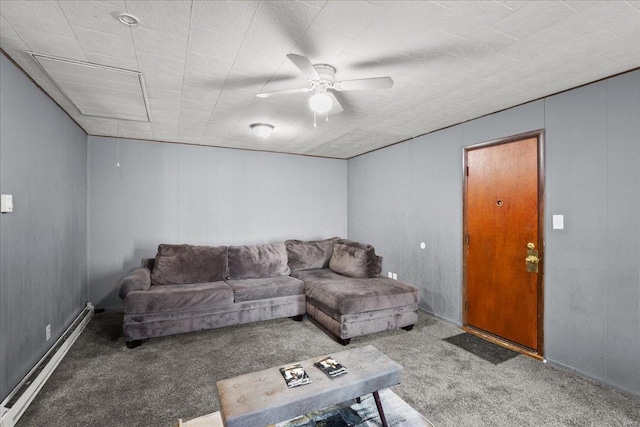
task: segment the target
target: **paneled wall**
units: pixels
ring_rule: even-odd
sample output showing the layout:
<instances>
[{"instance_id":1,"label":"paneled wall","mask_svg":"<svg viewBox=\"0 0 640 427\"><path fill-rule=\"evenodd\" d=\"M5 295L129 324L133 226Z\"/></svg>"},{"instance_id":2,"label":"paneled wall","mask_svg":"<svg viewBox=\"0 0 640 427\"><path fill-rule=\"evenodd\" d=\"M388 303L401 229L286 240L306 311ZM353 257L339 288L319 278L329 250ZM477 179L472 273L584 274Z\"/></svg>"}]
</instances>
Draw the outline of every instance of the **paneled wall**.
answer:
<instances>
[{"instance_id":1,"label":"paneled wall","mask_svg":"<svg viewBox=\"0 0 640 427\"><path fill-rule=\"evenodd\" d=\"M291 155L96 137L88 137L88 144L88 246L89 296L96 307L112 307L121 306L116 287L119 278L140 264L141 257L154 257L159 243L181 243L211 245L237 245L276 242L288 239L314 239L347 235L347 161Z\"/></svg>"},{"instance_id":2,"label":"paneled wall","mask_svg":"<svg viewBox=\"0 0 640 427\"><path fill-rule=\"evenodd\" d=\"M0 191L5 194L13 194L15 212L0 214L0 401L4 398L50 347L83 308L88 300L86 280L86 210L87 206L86 169L86 134L12 63L0 53ZM45 326L51 324L51 339L46 341Z\"/></svg>"},{"instance_id":3,"label":"paneled wall","mask_svg":"<svg viewBox=\"0 0 640 427\"><path fill-rule=\"evenodd\" d=\"M547 239L546 270L546 340L548 359L640 394L640 72L634 72L549 98L545 101L547 136L547 194L548 214L546 220ZM564 214L565 230L552 230L551 214Z\"/></svg>"},{"instance_id":4,"label":"paneled wall","mask_svg":"<svg viewBox=\"0 0 640 427\"><path fill-rule=\"evenodd\" d=\"M421 287L421 308L456 323L462 323L462 171L463 147L541 128L545 129L546 194L545 326L545 356L549 361L640 395L640 166L640 71L636 71L475 120L349 160L349 238L373 243L384 258L383 272L395 271L400 278ZM564 214L565 230L553 230L551 223L552 214ZM425 242L427 249L420 249L420 242Z\"/></svg>"}]
</instances>

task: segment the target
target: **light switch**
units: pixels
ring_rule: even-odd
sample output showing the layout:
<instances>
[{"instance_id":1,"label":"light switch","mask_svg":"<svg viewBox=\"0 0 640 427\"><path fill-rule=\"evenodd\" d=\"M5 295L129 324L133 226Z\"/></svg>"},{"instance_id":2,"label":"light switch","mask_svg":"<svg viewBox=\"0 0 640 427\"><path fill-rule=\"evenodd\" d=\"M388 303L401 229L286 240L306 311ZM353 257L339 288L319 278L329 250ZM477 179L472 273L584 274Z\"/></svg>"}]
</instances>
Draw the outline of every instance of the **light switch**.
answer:
<instances>
[{"instance_id":1,"label":"light switch","mask_svg":"<svg viewBox=\"0 0 640 427\"><path fill-rule=\"evenodd\" d=\"M4 194L0 195L0 212L5 213L13 212L13 202L12 195L7 194Z\"/></svg>"},{"instance_id":2,"label":"light switch","mask_svg":"<svg viewBox=\"0 0 640 427\"><path fill-rule=\"evenodd\" d=\"M552 218L553 229L564 229L564 224L563 215L553 215Z\"/></svg>"}]
</instances>

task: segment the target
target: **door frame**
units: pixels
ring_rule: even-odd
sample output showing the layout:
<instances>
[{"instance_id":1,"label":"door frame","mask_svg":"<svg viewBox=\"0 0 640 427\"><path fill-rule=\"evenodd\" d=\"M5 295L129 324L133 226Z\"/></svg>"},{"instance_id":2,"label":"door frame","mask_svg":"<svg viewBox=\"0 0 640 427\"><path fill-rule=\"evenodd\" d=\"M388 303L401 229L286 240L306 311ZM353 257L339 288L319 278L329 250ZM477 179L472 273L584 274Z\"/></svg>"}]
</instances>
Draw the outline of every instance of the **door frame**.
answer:
<instances>
[{"instance_id":1,"label":"door frame","mask_svg":"<svg viewBox=\"0 0 640 427\"><path fill-rule=\"evenodd\" d=\"M462 252L463 256L462 317L463 326L464 330L489 340L504 347L529 355L538 359L542 359L544 354L544 273L545 235L544 230L545 216L544 203L545 197L544 128L531 131L468 146L463 148L463 188L462 195L463 219ZM467 206L467 180L468 152L474 150L523 140L531 138L537 138L538 174L538 246L540 262L538 275L537 316L537 351L532 351L515 343L468 325L467 318L467 271L468 267L467 260L468 255L467 250L466 238L468 231Z\"/></svg>"}]
</instances>

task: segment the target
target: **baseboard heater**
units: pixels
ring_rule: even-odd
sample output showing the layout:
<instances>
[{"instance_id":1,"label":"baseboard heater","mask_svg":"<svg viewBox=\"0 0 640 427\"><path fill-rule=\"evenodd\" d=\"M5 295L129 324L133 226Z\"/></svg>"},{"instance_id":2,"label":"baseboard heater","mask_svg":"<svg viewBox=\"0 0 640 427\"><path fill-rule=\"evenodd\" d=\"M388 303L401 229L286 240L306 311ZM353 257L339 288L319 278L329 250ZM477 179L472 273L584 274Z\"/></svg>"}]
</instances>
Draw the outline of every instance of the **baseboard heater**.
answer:
<instances>
[{"instance_id":1,"label":"baseboard heater","mask_svg":"<svg viewBox=\"0 0 640 427\"><path fill-rule=\"evenodd\" d=\"M0 408L1 414L0 423L0 427L13 427L18 421L27 408L68 351L84 329L94 314L94 308L91 303L87 303L86 307L82 311L49 350L14 389L1 404Z\"/></svg>"}]
</instances>

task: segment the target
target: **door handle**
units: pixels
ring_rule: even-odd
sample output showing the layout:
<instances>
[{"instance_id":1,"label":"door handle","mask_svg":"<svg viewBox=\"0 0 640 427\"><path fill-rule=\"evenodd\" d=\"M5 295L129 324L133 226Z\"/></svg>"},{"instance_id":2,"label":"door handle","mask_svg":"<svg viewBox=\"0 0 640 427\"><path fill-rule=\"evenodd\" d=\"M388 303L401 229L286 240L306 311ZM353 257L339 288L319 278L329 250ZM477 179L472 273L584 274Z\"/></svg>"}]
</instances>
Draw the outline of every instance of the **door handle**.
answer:
<instances>
[{"instance_id":1,"label":"door handle","mask_svg":"<svg viewBox=\"0 0 640 427\"><path fill-rule=\"evenodd\" d=\"M535 249L535 243L528 243L527 246L528 250L527 251L527 255L525 259L526 267L528 272L532 272L537 273L538 271L539 258L538 255L538 250Z\"/></svg>"}]
</instances>

